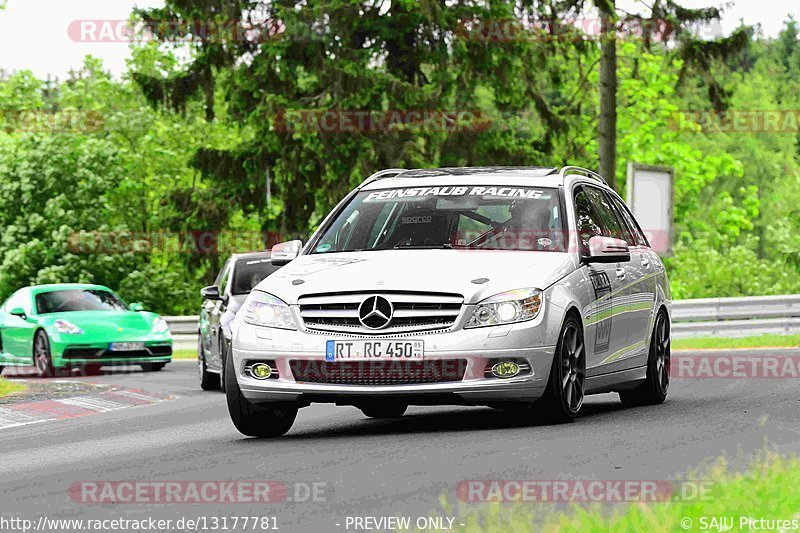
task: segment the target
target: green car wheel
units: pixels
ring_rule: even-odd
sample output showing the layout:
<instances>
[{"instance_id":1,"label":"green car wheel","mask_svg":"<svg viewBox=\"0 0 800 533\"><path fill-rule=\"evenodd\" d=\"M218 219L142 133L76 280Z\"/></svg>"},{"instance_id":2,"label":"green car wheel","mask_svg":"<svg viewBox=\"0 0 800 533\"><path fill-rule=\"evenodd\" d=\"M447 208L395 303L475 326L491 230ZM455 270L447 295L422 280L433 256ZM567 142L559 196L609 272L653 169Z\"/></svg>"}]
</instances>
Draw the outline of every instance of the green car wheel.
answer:
<instances>
[{"instance_id":1,"label":"green car wheel","mask_svg":"<svg viewBox=\"0 0 800 533\"><path fill-rule=\"evenodd\" d=\"M51 377L55 375L55 368L53 365L52 357L49 340L45 332L41 330L36 333L34 344L34 360L38 378L39 377Z\"/></svg>"}]
</instances>

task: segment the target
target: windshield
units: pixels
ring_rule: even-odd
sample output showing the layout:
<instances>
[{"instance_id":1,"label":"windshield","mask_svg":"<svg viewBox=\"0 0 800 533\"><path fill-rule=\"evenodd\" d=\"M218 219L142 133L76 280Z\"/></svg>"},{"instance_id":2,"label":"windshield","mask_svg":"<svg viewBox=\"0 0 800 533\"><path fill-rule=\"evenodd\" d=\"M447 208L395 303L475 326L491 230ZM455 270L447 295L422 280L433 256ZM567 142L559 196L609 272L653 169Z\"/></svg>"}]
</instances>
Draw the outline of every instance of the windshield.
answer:
<instances>
[{"instance_id":1,"label":"windshield","mask_svg":"<svg viewBox=\"0 0 800 533\"><path fill-rule=\"evenodd\" d=\"M38 314L85 311L121 311L128 310L127 305L112 292L96 289L73 289L42 293L35 296Z\"/></svg>"},{"instance_id":2,"label":"windshield","mask_svg":"<svg viewBox=\"0 0 800 533\"><path fill-rule=\"evenodd\" d=\"M257 284L280 268L272 264L269 258L251 258L237 261L234 270L234 276L232 286L232 295L245 295L250 293Z\"/></svg>"},{"instance_id":3,"label":"windshield","mask_svg":"<svg viewBox=\"0 0 800 533\"><path fill-rule=\"evenodd\" d=\"M565 241L558 193L557 189L487 185L398 188L360 192L337 217L324 233L311 253L322 253L392 249L457 248L492 250L550 251L561 252L565 250Z\"/></svg>"}]
</instances>

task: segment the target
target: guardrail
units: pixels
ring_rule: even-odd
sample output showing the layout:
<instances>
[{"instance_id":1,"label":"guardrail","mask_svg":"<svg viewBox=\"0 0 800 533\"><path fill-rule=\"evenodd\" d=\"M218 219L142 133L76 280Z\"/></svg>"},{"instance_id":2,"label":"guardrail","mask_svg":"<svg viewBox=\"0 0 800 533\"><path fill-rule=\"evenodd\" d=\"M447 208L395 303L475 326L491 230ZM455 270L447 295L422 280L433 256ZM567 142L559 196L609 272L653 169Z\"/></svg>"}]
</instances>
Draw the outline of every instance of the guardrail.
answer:
<instances>
[{"instance_id":1,"label":"guardrail","mask_svg":"<svg viewBox=\"0 0 800 533\"><path fill-rule=\"evenodd\" d=\"M678 339L684 338L725 337L729 338L753 336L767 334L800 334L800 295L699 299L674 301L672 312L672 337ZM194 348L197 342L198 316L185 316L181 317L165 317L174 336L177 350Z\"/></svg>"}]
</instances>

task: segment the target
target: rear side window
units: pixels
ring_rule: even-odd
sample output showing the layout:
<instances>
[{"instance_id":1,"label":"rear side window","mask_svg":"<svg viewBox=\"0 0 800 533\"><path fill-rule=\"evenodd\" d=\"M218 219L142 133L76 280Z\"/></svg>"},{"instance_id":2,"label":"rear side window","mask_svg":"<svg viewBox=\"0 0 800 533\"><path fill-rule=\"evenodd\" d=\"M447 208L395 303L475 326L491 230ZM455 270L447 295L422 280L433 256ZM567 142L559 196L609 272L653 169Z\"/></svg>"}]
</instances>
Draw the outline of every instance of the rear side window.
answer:
<instances>
[{"instance_id":1,"label":"rear side window","mask_svg":"<svg viewBox=\"0 0 800 533\"><path fill-rule=\"evenodd\" d=\"M608 199L603 191L594 187L584 187L596 212L603 230L603 236L626 240L631 235L626 235L619 220L615 214Z\"/></svg>"},{"instance_id":2,"label":"rear side window","mask_svg":"<svg viewBox=\"0 0 800 533\"><path fill-rule=\"evenodd\" d=\"M639 246L650 246L644 234L628 209L626 205L613 195L609 195L613 205L621 218L630 230L633 236L633 241L630 243Z\"/></svg>"}]
</instances>

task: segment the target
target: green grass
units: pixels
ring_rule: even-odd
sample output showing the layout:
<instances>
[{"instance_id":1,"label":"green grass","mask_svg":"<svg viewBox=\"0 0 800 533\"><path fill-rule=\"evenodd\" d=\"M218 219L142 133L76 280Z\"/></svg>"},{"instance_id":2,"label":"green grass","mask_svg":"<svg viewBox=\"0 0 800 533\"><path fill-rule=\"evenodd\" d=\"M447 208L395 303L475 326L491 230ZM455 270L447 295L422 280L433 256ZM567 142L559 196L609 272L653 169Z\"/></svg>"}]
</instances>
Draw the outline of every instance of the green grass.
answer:
<instances>
[{"instance_id":1,"label":"green grass","mask_svg":"<svg viewBox=\"0 0 800 533\"><path fill-rule=\"evenodd\" d=\"M702 477L690 478L702 483L705 490L702 498L687 498L676 495L671 500L662 502L625 504L616 507L612 504L575 505L565 510L557 510L542 503L491 503L482 508L464 513L467 504L461 503L461 516L453 523L463 523L467 526L458 530L469 532L496 531L520 532L534 530L575 533L622 531L626 532L643 531L656 532L701 531L702 517L732 517L734 521L731 531L756 531L746 524L740 528L739 517L797 520L800 525L800 491L795 490L800 482L800 462L797 457L786 457L764 453L744 471L731 470L726 461L721 460ZM717 530L706 526L705 530ZM444 502L446 511L449 506Z\"/></svg>"},{"instance_id":2,"label":"green grass","mask_svg":"<svg viewBox=\"0 0 800 533\"><path fill-rule=\"evenodd\" d=\"M705 338L672 340L672 350L715 349L753 348L764 347L800 347L800 335L772 335L767 335L738 338Z\"/></svg>"},{"instance_id":3,"label":"green grass","mask_svg":"<svg viewBox=\"0 0 800 533\"><path fill-rule=\"evenodd\" d=\"M0 397L3 397L13 393L22 391L26 389L26 386L17 382L9 381L3 378L0 378Z\"/></svg>"},{"instance_id":4,"label":"green grass","mask_svg":"<svg viewBox=\"0 0 800 533\"><path fill-rule=\"evenodd\" d=\"M175 350L173 353L173 359L197 359L197 350L193 349L187 350Z\"/></svg>"}]
</instances>

